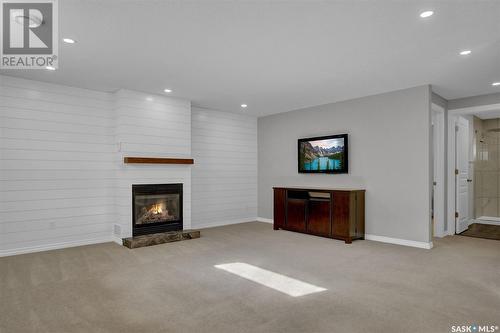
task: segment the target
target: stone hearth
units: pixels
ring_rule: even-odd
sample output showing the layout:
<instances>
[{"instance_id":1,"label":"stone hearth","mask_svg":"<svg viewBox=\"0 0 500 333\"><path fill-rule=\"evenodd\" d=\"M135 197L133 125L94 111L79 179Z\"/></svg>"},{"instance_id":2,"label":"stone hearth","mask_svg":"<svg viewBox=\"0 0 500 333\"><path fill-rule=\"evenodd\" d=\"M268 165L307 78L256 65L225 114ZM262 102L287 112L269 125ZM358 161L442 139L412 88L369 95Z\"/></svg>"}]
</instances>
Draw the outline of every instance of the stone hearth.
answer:
<instances>
[{"instance_id":1,"label":"stone hearth","mask_svg":"<svg viewBox=\"0 0 500 333\"><path fill-rule=\"evenodd\" d=\"M182 230L180 231L174 231L137 236L126 238L123 239L123 245L131 249L149 246L178 241L200 238L200 230Z\"/></svg>"}]
</instances>

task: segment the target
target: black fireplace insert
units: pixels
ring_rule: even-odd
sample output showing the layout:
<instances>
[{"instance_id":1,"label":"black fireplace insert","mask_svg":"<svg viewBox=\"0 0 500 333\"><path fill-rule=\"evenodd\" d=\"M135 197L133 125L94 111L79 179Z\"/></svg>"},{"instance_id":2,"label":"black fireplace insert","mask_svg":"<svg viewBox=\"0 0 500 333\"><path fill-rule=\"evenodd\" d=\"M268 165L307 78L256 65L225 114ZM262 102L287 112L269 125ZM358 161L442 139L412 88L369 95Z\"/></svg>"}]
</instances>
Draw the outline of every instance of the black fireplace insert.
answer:
<instances>
[{"instance_id":1,"label":"black fireplace insert","mask_svg":"<svg viewBox=\"0 0 500 333\"><path fill-rule=\"evenodd\" d=\"M179 230L183 230L183 210L182 203L183 189L182 184L143 184L139 185L132 185L132 200L133 236Z\"/></svg>"}]
</instances>

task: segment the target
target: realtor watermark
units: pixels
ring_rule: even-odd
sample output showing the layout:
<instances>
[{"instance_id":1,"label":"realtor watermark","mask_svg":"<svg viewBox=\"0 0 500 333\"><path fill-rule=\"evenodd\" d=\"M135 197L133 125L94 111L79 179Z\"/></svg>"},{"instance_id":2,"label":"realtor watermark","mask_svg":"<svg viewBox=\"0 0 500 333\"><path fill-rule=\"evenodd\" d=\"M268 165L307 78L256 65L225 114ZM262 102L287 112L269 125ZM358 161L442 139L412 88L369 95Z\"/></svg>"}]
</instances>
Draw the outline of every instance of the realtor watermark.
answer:
<instances>
[{"instance_id":1,"label":"realtor watermark","mask_svg":"<svg viewBox=\"0 0 500 333\"><path fill-rule=\"evenodd\" d=\"M450 329L450 332L455 333L481 333L479 332L487 333L491 333L500 332L499 327L498 325L484 325L474 324L471 324L467 325L452 325Z\"/></svg>"},{"instance_id":2,"label":"realtor watermark","mask_svg":"<svg viewBox=\"0 0 500 333\"><path fill-rule=\"evenodd\" d=\"M2 19L0 38L0 67L14 69L46 69L47 67L54 68L58 68L58 23L57 0L26 0L22 1L18 0L0 0L0 16Z\"/></svg>"}]
</instances>

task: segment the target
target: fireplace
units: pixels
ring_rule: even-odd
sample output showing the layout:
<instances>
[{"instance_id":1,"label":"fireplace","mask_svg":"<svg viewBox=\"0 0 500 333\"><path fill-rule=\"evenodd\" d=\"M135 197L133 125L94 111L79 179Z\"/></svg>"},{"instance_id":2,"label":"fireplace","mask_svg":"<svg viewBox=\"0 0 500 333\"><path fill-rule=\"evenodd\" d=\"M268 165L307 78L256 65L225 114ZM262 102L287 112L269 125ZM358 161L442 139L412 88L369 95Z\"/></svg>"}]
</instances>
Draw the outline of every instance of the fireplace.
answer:
<instances>
[{"instance_id":1,"label":"fireplace","mask_svg":"<svg viewBox=\"0 0 500 333\"><path fill-rule=\"evenodd\" d=\"M132 185L132 202L133 236L179 230L183 230L182 188L182 184L147 184L143 185Z\"/></svg>"}]
</instances>

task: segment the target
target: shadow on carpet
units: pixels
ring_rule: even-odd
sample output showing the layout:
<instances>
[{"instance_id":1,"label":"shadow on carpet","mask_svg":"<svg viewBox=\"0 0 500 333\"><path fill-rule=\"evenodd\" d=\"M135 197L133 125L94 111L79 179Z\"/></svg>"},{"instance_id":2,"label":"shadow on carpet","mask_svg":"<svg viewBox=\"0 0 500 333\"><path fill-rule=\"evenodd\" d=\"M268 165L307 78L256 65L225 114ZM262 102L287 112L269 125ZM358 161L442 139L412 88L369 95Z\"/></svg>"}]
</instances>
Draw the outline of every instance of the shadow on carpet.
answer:
<instances>
[{"instance_id":1,"label":"shadow on carpet","mask_svg":"<svg viewBox=\"0 0 500 333\"><path fill-rule=\"evenodd\" d=\"M458 235L480 238L484 238L489 239L500 240L500 226L477 223L472 223L467 230Z\"/></svg>"}]
</instances>

